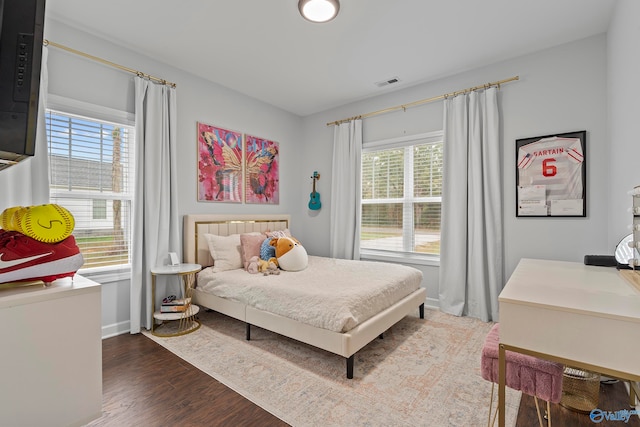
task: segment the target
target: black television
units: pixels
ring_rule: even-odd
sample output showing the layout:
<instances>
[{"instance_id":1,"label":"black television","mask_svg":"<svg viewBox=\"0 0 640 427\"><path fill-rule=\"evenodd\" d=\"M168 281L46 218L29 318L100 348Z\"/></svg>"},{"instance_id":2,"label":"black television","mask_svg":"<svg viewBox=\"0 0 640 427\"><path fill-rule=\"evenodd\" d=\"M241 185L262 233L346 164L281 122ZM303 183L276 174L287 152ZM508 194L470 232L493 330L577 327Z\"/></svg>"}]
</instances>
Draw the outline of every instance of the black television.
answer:
<instances>
[{"instance_id":1,"label":"black television","mask_svg":"<svg viewBox=\"0 0 640 427\"><path fill-rule=\"evenodd\" d=\"M35 154L36 133L42 52L45 5L45 0L0 0L0 171Z\"/></svg>"}]
</instances>

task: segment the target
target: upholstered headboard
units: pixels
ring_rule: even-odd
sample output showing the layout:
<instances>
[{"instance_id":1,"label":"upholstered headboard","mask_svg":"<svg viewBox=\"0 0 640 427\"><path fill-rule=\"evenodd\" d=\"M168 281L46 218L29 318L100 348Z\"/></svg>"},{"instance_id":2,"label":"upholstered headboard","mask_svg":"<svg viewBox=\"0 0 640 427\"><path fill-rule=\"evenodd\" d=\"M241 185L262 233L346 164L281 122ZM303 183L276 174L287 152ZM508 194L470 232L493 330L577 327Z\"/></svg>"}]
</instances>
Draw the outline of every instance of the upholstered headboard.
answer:
<instances>
[{"instance_id":1,"label":"upholstered headboard","mask_svg":"<svg viewBox=\"0 0 640 427\"><path fill-rule=\"evenodd\" d=\"M283 214L261 215L238 215L216 214L189 214L184 216L183 231L183 263L196 263L206 267L213 265L213 262L206 239L203 237L205 233L225 236L259 231L260 232L289 229L290 216Z\"/></svg>"}]
</instances>

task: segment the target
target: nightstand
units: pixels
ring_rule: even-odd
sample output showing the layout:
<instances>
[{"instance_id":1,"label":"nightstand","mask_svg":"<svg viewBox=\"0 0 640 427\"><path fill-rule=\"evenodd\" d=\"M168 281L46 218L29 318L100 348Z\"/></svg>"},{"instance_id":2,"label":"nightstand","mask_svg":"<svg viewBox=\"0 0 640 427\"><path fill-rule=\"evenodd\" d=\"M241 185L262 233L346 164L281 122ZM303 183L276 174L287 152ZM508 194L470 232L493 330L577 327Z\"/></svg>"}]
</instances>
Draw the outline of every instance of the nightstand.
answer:
<instances>
[{"instance_id":1,"label":"nightstand","mask_svg":"<svg viewBox=\"0 0 640 427\"><path fill-rule=\"evenodd\" d=\"M200 327L200 323L195 317L199 311L199 306L191 303L184 312L174 312L166 313L155 309L156 279L157 275L173 275L181 277L184 285L184 298L191 298L195 282L196 275L201 269L201 265L197 264L187 264L184 263L173 266L169 265L158 266L151 269L152 285L152 304L153 312L152 333L157 336L166 337L178 336L193 332ZM156 326L156 320L163 321L160 325ZM163 329L159 333L158 329Z\"/></svg>"}]
</instances>

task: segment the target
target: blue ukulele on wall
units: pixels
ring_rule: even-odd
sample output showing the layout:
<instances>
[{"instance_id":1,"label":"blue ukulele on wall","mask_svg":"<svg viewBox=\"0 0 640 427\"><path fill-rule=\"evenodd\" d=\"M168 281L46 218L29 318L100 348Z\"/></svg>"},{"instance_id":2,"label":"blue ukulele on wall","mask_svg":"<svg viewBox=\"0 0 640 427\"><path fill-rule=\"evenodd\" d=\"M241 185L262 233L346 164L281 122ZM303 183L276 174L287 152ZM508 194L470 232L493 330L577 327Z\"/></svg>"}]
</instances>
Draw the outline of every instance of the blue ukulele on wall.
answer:
<instances>
[{"instance_id":1,"label":"blue ukulele on wall","mask_svg":"<svg viewBox=\"0 0 640 427\"><path fill-rule=\"evenodd\" d=\"M320 195L316 190L316 181L320 179L320 173L319 175L315 170L312 177L313 181L313 190L311 194L310 195L310 200L308 205L309 209L314 210L319 210L321 207Z\"/></svg>"}]
</instances>

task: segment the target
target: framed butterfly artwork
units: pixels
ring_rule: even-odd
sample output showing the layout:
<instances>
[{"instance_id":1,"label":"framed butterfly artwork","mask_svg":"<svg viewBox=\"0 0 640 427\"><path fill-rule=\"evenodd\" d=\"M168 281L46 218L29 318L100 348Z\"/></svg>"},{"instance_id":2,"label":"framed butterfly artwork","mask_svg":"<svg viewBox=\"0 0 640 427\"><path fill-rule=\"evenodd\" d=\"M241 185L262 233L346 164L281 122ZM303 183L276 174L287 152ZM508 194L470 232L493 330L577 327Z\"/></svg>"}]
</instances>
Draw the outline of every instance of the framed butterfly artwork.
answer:
<instances>
[{"instance_id":1,"label":"framed butterfly artwork","mask_svg":"<svg viewBox=\"0 0 640 427\"><path fill-rule=\"evenodd\" d=\"M242 203L244 195L242 161L242 133L198 122L197 127L198 157L198 201Z\"/></svg>"}]
</instances>

